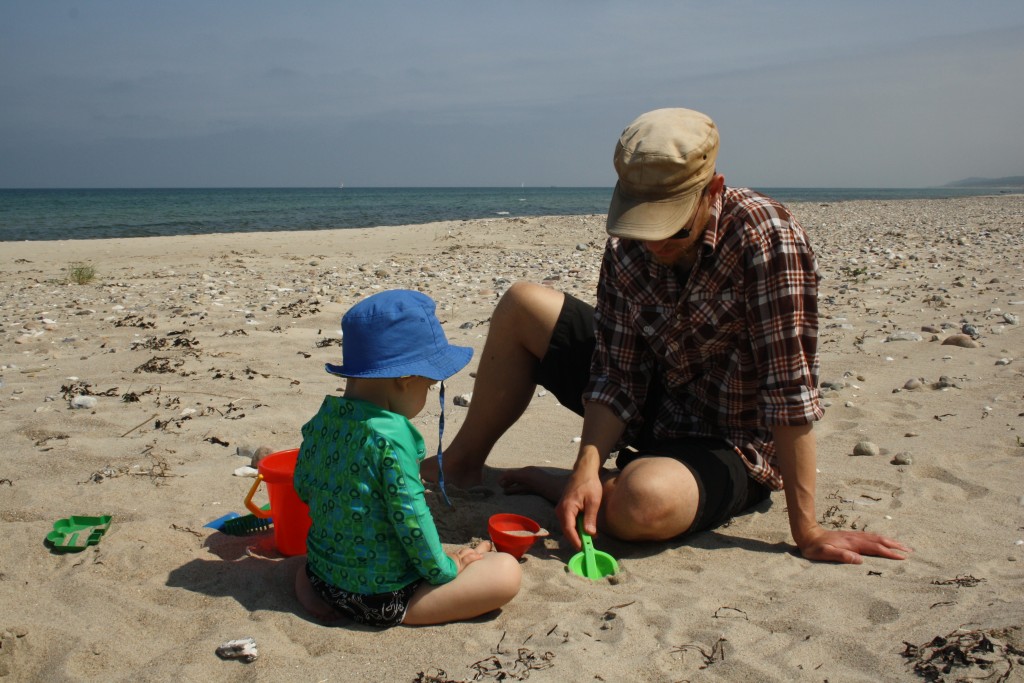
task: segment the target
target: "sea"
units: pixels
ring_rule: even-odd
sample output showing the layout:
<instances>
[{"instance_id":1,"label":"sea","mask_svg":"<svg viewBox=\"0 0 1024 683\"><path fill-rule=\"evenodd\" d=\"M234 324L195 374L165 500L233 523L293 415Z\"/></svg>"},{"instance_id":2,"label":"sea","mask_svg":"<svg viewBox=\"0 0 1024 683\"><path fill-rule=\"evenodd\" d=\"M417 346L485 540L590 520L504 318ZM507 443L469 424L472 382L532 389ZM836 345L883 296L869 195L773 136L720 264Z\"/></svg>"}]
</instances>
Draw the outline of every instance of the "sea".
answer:
<instances>
[{"instance_id":1,"label":"sea","mask_svg":"<svg viewBox=\"0 0 1024 683\"><path fill-rule=\"evenodd\" d=\"M333 188L137 189L0 189L0 241L39 241L358 228L506 217L597 214L606 213L612 187L486 188ZM1000 193L998 188L920 188L916 189L826 188L755 188L783 202L835 202L860 199L894 200L972 196Z\"/></svg>"}]
</instances>

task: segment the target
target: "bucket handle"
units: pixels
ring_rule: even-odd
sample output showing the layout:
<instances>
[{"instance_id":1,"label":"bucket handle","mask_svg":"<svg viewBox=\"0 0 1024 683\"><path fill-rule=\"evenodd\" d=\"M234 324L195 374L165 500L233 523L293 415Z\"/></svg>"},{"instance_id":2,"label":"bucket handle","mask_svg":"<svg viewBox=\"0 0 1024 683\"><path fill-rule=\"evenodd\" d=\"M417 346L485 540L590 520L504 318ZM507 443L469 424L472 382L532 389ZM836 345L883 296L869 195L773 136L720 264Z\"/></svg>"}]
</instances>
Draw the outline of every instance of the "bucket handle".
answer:
<instances>
[{"instance_id":1,"label":"bucket handle","mask_svg":"<svg viewBox=\"0 0 1024 683\"><path fill-rule=\"evenodd\" d=\"M247 495L244 501L245 506L257 517L263 519L269 518L273 515L271 511L262 509L253 503L252 499L263 480L263 474L258 474Z\"/></svg>"}]
</instances>

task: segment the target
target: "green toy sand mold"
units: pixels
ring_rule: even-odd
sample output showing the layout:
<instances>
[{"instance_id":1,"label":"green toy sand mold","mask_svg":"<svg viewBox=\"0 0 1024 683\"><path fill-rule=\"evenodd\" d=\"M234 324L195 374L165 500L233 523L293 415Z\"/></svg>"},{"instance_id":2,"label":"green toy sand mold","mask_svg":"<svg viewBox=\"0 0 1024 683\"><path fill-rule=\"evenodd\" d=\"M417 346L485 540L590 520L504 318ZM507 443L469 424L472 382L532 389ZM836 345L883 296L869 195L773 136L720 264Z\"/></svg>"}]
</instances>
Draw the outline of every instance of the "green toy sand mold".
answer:
<instances>
[{"instance_id":1,"label":"green toy sand mold","mask_svg":"<svg viewBox=\"0 0 1024 683\"><path fill-rule=\"evenodd\" d=\"M110 515L102 516L73 516L56 521L53 525L53 530L47 534L46 541L52 546L53 550L61 552L78 552L91 545L97 544L109 528L112 520Z\"/></svg>"}]
</instances>

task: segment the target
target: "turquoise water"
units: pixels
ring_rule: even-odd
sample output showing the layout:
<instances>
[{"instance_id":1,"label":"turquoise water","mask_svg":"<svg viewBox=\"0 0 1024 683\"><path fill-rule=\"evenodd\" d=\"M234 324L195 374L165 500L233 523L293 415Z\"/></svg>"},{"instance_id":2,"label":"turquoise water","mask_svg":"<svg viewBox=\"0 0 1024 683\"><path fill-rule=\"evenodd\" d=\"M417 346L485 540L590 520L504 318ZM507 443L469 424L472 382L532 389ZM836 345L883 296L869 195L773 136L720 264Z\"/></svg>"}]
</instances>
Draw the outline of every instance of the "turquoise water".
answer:
<instances>
[{"instance_id":1,"label":"turquoise water","mask_svg":"<svg viewBox=\"0 0 1024 683\"><path fill-rule=\"evenodd\" d=\"M612 188L281 188L277 189L92 189L0 190L0 241L88 239L223 233L331 229L416 224L438 221L518 216L602 214L606 212ZM982 188L871 189L789 188L763 188L764 192L784 202L928 198L983 195L1000 191Z\"/></svg>"}]
</instances>

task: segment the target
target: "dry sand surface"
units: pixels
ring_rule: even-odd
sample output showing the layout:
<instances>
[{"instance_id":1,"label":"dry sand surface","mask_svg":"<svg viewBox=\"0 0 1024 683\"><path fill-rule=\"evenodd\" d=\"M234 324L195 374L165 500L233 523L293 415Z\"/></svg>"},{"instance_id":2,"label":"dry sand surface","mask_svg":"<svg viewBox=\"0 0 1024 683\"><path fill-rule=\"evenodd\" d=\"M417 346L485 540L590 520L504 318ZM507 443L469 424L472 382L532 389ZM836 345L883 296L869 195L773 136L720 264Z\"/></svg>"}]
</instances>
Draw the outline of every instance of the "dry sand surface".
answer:
<instances>
[{"instance_id":1,"label":"dry sand surface","mask_svg":"<svg viewBox=\"0 0 1024 683\"><path fill-rule=\"evenodd\" d=\"M470 623L377 632L353 625L325 627L304 616L290 589L301 558L280 556L271 533L234 537L203 526L228 512L240 512L252 479L233 475L259 446L277 451L298 446L300 427L343 381L323 372L323 362L339 360L339 316L357 300L382 288L418 288L434 296L450 340L481 349L499 293L517 279L542 281L592 301L603 242L603 216L487 220L377 229L3 244L0 413L5 447L0 463L0 677L20 681L415 681L510 680L553 681L913 681L933 668L932 681L991 675L988 680L1024 680L1024 333L1024 197L792 205L810 234L822 268L820 341L826 416L816 427L819 447L818 514L825 526L871 530L893 536L916 549L906 562L869 559L857 567L810 563L794 552L782 500L686 542L626 545L601 537L596 544L620 559L620 575L593 583L565 572L570 550L559 532L534 546L523 563L523 592L502 611ZM521 512L556 530L552 506L534 496L505 497L493 483L500 469L531 464L570 467L581 421L540 390L525 416L492 453L487 479L496 493L486 498L456 497L453 511L428 494L443 540L453 548L486 537L486 519L497 511ZM82 552L60 553L43 542L57 520L74 515L112 515L109 532ZM466 413L450 399L472 391L471 367L448 382L447 443ZM242 637L254 637L260 656L252 663L218 658L218 645ZM431 449L438 442L436 401L416 421ZM96 278L82 285L67 281L73 261L93 265ZM95 399L95 405L71 407L78 396Z\"/></svg>"}]
</instances>

